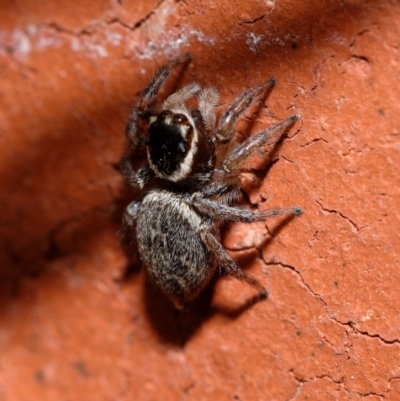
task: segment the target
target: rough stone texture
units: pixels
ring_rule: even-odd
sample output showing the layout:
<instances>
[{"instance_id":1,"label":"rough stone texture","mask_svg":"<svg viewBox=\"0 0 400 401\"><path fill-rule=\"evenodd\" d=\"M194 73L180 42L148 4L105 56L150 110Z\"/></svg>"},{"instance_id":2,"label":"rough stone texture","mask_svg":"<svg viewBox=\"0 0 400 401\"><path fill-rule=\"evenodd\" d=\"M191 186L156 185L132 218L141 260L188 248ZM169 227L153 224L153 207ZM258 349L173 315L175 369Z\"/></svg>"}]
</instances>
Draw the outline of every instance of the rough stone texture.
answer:
<instances>
[{"instance_id":1,"label":"rough stone texture","mask_svg":"<svg viewBox=\"0 0 400 401\"><path fill-rule=\"evenodd\" d=\"M0 6L0 253L0 400L283 400L400 400L400 233L400 115L399 111L400 27L398 0L308 0L132 1L66 1L4 0ZM147 282L139 267L127 270L128 258L118 236L122 207L136 195L124 185L115 167L125 147L124 126L129 106L159 64L189 50L195 57L183 80L220 87L222 108L244 88L274 76L278 81L254 125L249 114L247 120L252 132L296 112L301 118L279 149L268 174L246 174L245 181L250 200L261 208L301 205L306 213L285 225L278 221L250 225L236 224L225 232L224 242L235 258L270 289L270 299L249 306L253 290L225 277L214 281L187 314L180 314ZM246 135L246 123L239 130L239 136Z\"/></svg>"}]
</instances>

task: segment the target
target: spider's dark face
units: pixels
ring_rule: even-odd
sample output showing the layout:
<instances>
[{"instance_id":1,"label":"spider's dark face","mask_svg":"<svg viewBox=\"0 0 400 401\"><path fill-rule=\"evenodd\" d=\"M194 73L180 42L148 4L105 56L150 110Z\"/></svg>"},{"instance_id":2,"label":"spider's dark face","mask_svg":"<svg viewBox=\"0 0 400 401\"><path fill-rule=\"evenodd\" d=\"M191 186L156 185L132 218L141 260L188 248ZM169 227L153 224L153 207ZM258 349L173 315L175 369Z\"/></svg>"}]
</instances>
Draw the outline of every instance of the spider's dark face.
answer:
<instances>
[{"instance_id":1,"label":"spider's dark face","mask_svg":"<svg viewBox=\"0 0 400 401\"><path fill-rule=\"evenodd\" d=\"M186 180L195 174L201 165L205 163L213 167L213 149L210 145L192 117L187 110L163 110L159 115L150 119L150 124L148 133L147 148L148 160L152 169L158 177L177 183L181 182Z\"/></svg>"}]
</instances>

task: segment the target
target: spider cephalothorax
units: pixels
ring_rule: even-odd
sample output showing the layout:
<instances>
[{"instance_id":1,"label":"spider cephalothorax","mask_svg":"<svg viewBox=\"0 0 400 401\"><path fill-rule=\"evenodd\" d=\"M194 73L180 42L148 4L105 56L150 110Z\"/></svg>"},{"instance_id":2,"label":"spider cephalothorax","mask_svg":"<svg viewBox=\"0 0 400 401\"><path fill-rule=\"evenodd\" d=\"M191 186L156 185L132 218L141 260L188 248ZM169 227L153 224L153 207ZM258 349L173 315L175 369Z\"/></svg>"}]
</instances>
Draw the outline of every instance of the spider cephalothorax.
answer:
<instances>
[{"instance_id":1,"label":"spider cephalothorax","mask_svg":"<svg viewBox=\"0 0 400 401\"><path fill-rule=\"evenodd\" d=\"M212 174L215 161L214 152L214 147L211 141L207 139L200 127L195 121L187 109L179 110L164 110L155 117L151 117L148 133L147 148L148 162L153 172L160 178L176 183L184 183L196 174L205 174L209 179Z\"/></svg>"},{"instance_id":2,"label":"spider cephalothorax","mask_svg":"<svg viewBox=\"0 0 400 401\"><path fill-rule=\"evenodd\" d=\"M228 255L219 241L219 230L221 223L231 221L254 222L282 215L299 215L303 211L298 207L266 210L256 213L246 209L233 206L239 190L238 174L244 161L256 150L277 142L296 120L297 116L292 116L245 140L242 144L232 147L220 164L216 165L215 148L232 140L236 121L254 100L276 84L273 79L244 91L238 96L216 124L215 109L218 103L218 91L214 88L202 89L195 83L186 86L169 96L160 106L156 102L157 95L168 77L170 70L178 64L189 61L191 56L187 55L160 68L153 77L147 88L142 92L137 105L131 112L126 131L131 150L148 156L146 163L137 170L133 169L127 158L122 159L121 165L124 176L133 187L143 189L153 176L157 178L157 184L140 199L129 204L124 213L123 224L126 232L135 229L139 252L150 277L172 301L178 309L182 309L186 303L194 299L209 281L218 267L238 279L254 287L264 297L268 292L258 281L241 270ZM185 103L196 95L198 99L198 109L191 108Z\"/></svg>"}]
</instances>

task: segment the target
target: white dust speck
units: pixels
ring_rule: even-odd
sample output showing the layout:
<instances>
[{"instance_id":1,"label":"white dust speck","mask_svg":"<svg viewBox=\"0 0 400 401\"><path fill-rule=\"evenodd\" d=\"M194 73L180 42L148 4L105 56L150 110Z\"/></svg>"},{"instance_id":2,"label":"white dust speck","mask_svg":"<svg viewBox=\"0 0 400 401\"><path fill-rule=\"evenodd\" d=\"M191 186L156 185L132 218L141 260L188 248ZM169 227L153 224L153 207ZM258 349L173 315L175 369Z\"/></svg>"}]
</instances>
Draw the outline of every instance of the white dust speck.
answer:
<instances>
[{"instance_id":1,"label":"white dust speck","mask_svg":"<svg viewBox=\"0 0 400 401\"><path fill-rule=\"evenodd\" d=\"M23 34L25 33L18 29L15 29L13 33L13 39L14 45L13 47L15 52L20 54L25 55L29 54L32 48L30 41L27 35Z\"/></svg>"},{"instance_id":2,"label":"white dust speck","mask_svg":"<svg viewBox=\"0 0 400 401\"><path fill-rule=\"evenodd\" d=\"M254 53L254 54L258 54L258 44L262 39L264 37L260 36L262 35L258 36L252 32L249 32L247 36L246 43L249 47L250 51Z\"/></svg>"},{"instance_id":3,"label":"white dust speck","mask_svg":"<svg viewBox=\"0 0 400 401\"><path fill-rule=\"evenodd\" d=\"M122 37L123 36L119 34L114 32L115 33L107 33L107 37L106 35L107 42L114 46L119 46L121 42Z\"/></svg>"}]
</instances>

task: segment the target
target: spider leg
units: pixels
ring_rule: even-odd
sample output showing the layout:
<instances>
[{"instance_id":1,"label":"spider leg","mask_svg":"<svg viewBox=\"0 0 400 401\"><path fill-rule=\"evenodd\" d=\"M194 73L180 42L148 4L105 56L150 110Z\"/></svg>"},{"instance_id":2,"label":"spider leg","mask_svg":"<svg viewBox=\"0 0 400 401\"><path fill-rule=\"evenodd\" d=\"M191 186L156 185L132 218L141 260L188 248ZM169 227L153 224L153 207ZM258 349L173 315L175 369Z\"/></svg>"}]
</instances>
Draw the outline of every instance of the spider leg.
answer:
<instances>
[{"instance_id":1,"label":"spider leg","mask_svg":"<svg viewBox=\"0 0 400 401\"><path fill-rule=\"evenodd\" d=\"M217 141L221 143L225 143L230 141L234 132L234 126L236 122L241 115L250 105L254 98L258 97L265 91L274 87L275 83L275 79L270 79L270 80L260 85L250 88L239 94L228 109L222 116L214 134Z\"/></svg>"},{"instance_id":2,"label":"spider leg","mask_svg":"<svg viewBox=\"0 0 400 401\"><path fill-rule=\"evenodd\" d=\"M210 87L202 90L198 96L199 100L199 109L207 129L212 131L215 127L216 118L214 109L218 106L219 97L219 93L217 89L212 87Z\"/></svg>"},{"instance_id":3,"label":"spider leg","mask_svg":"<svg viewBox=\"0 0 400 401\"><path fill-rule=\"evenodd\" d=\"M163 103L163 109L170 110L182 104L199 92L201 88L197 83L192 83L171 94Z\"/></svg>"},{"instance_id":4,"label":"spider leg","mask_svg":"<svg viewBox=\"0 0 400 401\"><path fill-rule=\"evenodd\" d=\"M120 162L120 167L123 175L126 181L134 188L143 189L144 187L150 180L153 175L153 172L150 167L147 163L143 166L137 170L134 170L131 164L128 159L124 157Z\"/></svg>"},{"instance_id":5,"label":"spider leg","mask_svg":"<svg viewBox=\"0 0 400 401\"><path fill-rule=\"evenodd\" d=\"M138 136L138 127L139 119L144 119L149 117L152 113L152 107L160 90L165 83L169 75L171 70L179 64L185 63L191 60L191 54L189 52L183 56L168 63L157 70L147 87L143 91L138 100L137 106L132 109L128 118L128 123L126 129L126 135L129 141L132 150L145 150L145 138Z\"/></svg>"},{"instance_id":6,"label":"spider leg","mask_svg":"<svg viewBox=\"0 0 400 401\"><path fill-rule=\"evenodd\" d=\"M202 230L200 233L202 239L204 243L210 252L214 255L215 259L220 267L227 273L239 280L246 283L257 290L262 297L265 298L269 295L265 287L260 284L254 277L243 272L229 256L224 249L221 243L207 230Z\"/></svg>"},{"instance_id":7,"label":"spider leg","mask_svg":"<svg viewBox=\"0 0 400 401\"><path fill-rule=\"evenodd\" d=\"M227 156L222 163L223 174L226 178L230 176L237 176L239 169L248 156L258 149L262 149L269 145L273 145L277 143L292 125L297 121L297 115L293 115L283 121L273 125L266 130L250 137L241 144L235 148Z\"/></svg>"},{"instance_id":8,"label":"spider leg","mask_svg":"<svg viewBox=\"0 0 400 401\"><path fill-rule=\"evenodd\" d=\"M240 188L236 183L232 185L228 183L220 181L214 181L209 184L203 188L197 193L193 194L193 198L205 199L204 198L212 200L221 204L229 205L233 204L237 200L240 195Z\"/></svg>"},{"instance_id":9,"label":"spider leg","mask_svg":"<svg viewBox=\"0 0 400 401\"><path fill-rule=\"evenodd\" d=\"M256 221L264 221L271 218L290 215L297 216L301 214L303 210L299 207L281 208L270 209L254 213L247 209L232 206L228 206L214 201L197 197L193 197L193 205L200 213L208 216L214 219L219 219L223 221L231 221L249 223Z\"/></svg>"},{"instance_id":10,"label":"spider leg","mask_svg":"<svg viewBox=\"0 0 400 401\"><path fill-rule=\"evenodd\" d=\"M200 194L194 194L192 198L192 206L201 214L207 216L214 220L229 221L233 221L249 223L256 221L263 221L267 219L284 215L291 215L296 216L302 214L302 209L299 207L271 209L255 213L250 212L252 211L236 207L228 206L208 199L202 198ZM222 245L215 237L208 228L201 228L200 233L203 242L214 257L219 266L229 274L241 281L246 283L257 290L262 297L267 297L268 292L256 279L242 271L229 256ZM216 185L215 189L219 188Z\"/></svg>"},{"instance_id":11,"label":"spider leg","mask_svg":"<svg viewBox=\"0 0 400 401\"><path fill-rule=\"evenodd\" d=\"M124 211L122 220L122 224L123 230L125 234L131 231L135 224L141 205L141 201L134 201L129 204Z\"/></svg>"}]
</instances>

